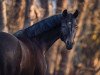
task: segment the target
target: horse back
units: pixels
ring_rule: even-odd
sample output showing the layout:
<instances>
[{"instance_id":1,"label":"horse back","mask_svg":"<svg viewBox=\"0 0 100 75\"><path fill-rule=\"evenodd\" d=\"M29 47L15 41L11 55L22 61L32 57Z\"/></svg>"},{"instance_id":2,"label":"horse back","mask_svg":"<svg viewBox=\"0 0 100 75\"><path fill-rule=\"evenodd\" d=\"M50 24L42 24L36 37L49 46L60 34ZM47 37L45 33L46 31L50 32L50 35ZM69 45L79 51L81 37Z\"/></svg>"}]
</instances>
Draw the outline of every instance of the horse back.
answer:
<instances>
[{"instance_id":1,"label":"horse back","mask_svg":"<svg viewBox=\"0 0 100 75\"><path fill-rule=\"evenodd\" d=\"M19 40L14 36L8 33L2 32L0 32L0 49L2 50L3 48L3 51L7 50L8 51L17 49L19 46L20 48L19 44Z\"/></svg>"},{"instance_id":2,"label":"horse back","mask_svg":"<svg viewBox=\"0 0 100 75\"><path fill-rule=\"evenodd\" d=\"M19 43L19 40L14 36L10 34L2 32L0 32L0 50L4 49L2 50L5 51L5 50L8 51L17 49L19 46L18 47Z\"/></svg>"},{"instance_id":3,"label":"horse back","mask_svg":"<svg viewBox=\"0 0 100 75\"><path fill-rule=\"evenodd\" d=\"M10 34L4 32L0 32L0 70L2 75L15 75L18 73L14 71L18 71L18 70L20 66L19 63L20 65L21 55L21 48L19 44L19 40L14 36Z\"/></svg>"}]
</instances>

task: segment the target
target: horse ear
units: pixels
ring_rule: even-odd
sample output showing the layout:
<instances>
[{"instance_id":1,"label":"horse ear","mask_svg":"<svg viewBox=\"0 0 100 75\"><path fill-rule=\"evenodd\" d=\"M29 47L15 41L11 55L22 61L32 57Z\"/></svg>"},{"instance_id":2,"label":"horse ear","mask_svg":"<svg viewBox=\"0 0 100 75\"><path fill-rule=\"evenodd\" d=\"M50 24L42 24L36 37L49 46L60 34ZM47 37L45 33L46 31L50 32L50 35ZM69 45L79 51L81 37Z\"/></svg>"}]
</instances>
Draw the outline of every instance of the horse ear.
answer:
<instances>
[{"instance_id":1,"label":"horse ear","mask_svg":"<svg viewBox=\"0 0 100 75\"><path fill-rule=\"evenodd\" d=\"M77 9L74 14L73 14L75 18L78 16L79 12Z\"/></svg>"},{"instance_id":2,"label":"horse ear","mask_svg":"<svg viewBox=\"0 0 100 75\"><path fill-rule=\"evenodd\" d=\"M63 16L66 17L68 13L67 14L67 9L65 9L62 13Z\"/></svg>"}]
</instances>

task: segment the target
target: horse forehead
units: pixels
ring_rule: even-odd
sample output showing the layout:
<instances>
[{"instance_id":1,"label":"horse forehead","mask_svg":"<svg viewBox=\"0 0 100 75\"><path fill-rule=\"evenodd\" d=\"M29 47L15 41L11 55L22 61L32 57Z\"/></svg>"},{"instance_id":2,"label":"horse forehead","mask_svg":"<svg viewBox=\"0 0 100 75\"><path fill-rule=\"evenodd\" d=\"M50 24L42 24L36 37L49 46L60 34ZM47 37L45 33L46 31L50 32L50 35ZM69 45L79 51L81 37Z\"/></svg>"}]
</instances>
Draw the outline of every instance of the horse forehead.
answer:
<instances>
[{"instance_id":1,"label":"horse forehead","mask_svg":"<svg viewBox=\"0 0 100 75\"><path fill-rule=\"evenodd\" d=\"M68 15L65 20L66 21L68 22L66 23L71 23L75 20L74 19L72 14L68 14Z\"/></svg>"},{"instance_id":2,"label":"horse forehead","mask_svg":"<svg viewBox=\"0 0 100 75\"><path fill-rule=\"evenodd\" d=\"M71 13L70 13L66 16L70 19L73 18L73 14Z\"/></svg>"},{"instance_id":3,"label":"horse forehead","mask_svg":"<svg viewBox=\"0 0 100 75\"><path fill-rule=\"evenodd\" d=\"M69 24L72 23L76 23L76 19L72 16L71 15L67 21Z\"/></svg>"}]
</instances>

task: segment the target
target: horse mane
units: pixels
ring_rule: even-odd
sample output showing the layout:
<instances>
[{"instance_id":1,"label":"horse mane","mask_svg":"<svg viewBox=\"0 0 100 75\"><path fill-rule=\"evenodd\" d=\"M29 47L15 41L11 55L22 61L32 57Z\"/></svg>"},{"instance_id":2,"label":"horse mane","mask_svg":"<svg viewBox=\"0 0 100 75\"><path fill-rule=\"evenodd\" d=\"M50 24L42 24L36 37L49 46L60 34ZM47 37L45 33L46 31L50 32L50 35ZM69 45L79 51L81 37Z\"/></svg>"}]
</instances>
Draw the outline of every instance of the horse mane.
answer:
<instances>
[{"instance_id":1,"label":"horse mane","mask_svg":"<svg viewBox=\"0 0 100 75\"><path fill-rule=\"evenodd\" d=\"M62 14L60 14L52 16L40 21L25 29L20 30L13 34L15 37L20 38L24 38L26 37L25 36L29 38L32 38L37 36L38 35L43 33L44 32L51 30L53 28L58 28L56 27L60 26L62 17ZM24 37L23 37L23 36L24 36Z\"/></svg>"},{"instance_id":2,"label":"horse mane","mask_svg":"<svg viewBox=\"0 0 100 75\"><path fill-rule=\"evenodd\" d=\"M59 26L61 24L62 14L57 14L59 15L55 15L47 18L36 23L29 27L24 30L25 32L25 34L26 32L29 37L33 37L38 35L51 29L56 26Z\"/></svg>"}]
</instances>

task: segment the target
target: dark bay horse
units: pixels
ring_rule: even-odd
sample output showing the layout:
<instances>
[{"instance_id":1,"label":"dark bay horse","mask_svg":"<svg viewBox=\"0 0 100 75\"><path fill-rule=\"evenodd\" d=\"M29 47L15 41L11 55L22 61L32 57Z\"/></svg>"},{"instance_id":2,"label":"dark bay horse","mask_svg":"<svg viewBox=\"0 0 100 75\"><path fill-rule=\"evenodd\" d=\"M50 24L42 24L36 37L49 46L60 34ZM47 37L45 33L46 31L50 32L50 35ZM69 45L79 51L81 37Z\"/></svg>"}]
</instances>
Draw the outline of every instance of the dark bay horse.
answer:
<instances>
[{"instance_id":1,"label":"dark bay horse","mask_svg":"<svg viewBox=\"0 0 100 75\"><path fill-rule=\"evenodd\" d=\"M0 75L45 75L46 69L45 54L46 50L48 50L55 41L60 38L66 45L66 47L68 50L72 49L73 44L75 35L76 33L77 27L76 23L76 19L78 15L78 11L76 10L74 14L66 12L68 11L66 10L64 10L61 14L55 15L46 19L43 20L25 29L19 31L12 35L7 33L1 32L0 33Z\"/></svg>"}]
</instances>

